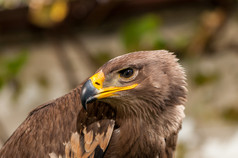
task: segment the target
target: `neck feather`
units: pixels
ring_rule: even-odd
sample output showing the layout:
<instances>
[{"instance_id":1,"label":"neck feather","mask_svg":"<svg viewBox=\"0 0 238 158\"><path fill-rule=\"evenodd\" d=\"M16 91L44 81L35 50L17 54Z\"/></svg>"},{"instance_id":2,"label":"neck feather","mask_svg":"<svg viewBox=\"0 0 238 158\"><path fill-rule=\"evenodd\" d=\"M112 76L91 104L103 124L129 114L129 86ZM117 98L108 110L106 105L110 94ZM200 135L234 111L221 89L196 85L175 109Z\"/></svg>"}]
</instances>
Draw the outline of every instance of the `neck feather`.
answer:
<instances>
[{"instance_id":1,"label":"neck feather","mask_svg":"<svg viewBox=\"0 0 238 158\"><path fill-rule=\"evenodd\" d=\"M168 143L165 141L168 140L174 139L172 145L174 149L170 151L173 153L176 145L177 135L181 127L181 123L184 116L184 105L167 106L163 108L148 107L142 106L147 104L139 104L134 102L133 105L128 104L124 104L122 109L122 103L120 103L121 108L117 112L116 122L120 127L114 131L111 142L111 146L108 150L113 153L121 156L118 157L122 157L130 155L132 157L136 157L142 155L154 157L159 156L163 158L160 154L165 155L166 158L171 156L166 156L167 152L168 148ZM131 151L140 151L139 153L135 153ZM112 152L113 151L117 151L119 153ZM119 148L122 151L118 151ZM123 153L125 155L121 155Z\"/></svg>"}]
</instances>

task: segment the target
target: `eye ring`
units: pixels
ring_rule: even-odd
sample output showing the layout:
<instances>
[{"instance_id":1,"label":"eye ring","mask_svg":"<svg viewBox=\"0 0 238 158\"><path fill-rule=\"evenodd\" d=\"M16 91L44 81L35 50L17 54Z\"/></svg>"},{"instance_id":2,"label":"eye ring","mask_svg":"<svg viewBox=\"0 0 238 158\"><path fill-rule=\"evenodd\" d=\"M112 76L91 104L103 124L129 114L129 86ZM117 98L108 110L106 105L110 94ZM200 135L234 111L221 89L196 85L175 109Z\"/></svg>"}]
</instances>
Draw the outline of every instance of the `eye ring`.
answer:
<instances>
[{"instance_id":1,"label":"eye ring","mask_svg":"<svg viewBox=\"0 0 238 158\"><path fill-rule=\"evenodd\" d=\"M131 68L127 68L122 70L121 70L118 72L121 78L123 78L128 79L134 75L134 70Z\"/></svg>"}]
</instances>

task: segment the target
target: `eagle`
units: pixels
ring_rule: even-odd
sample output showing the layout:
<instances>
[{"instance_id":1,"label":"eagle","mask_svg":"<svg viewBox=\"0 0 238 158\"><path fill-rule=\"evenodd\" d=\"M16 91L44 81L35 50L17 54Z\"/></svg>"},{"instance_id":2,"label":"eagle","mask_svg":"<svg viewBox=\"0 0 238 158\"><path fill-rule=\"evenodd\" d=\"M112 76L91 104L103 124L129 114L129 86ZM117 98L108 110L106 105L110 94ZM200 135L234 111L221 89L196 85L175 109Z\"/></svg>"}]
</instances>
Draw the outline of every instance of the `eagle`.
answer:
<instances>
[{"instance_id":1,"label":"eagle","mask_svg":"<svg viewBox=\"0 0 238 158\"><path fill-rule=\"evenodd\" d=\"M0 158L12 158L14 157L25 158L59 157L74 158L174 158L177 140L184 116L184 109L186 101L187 91L186 76L184 70L173 53L165 50L156 50L154 51L141 51L125 54L112 59L99 68L91 77L67 94L54 100L35 108L4 144L0 151Z\"/></svg>"}]
</instances>

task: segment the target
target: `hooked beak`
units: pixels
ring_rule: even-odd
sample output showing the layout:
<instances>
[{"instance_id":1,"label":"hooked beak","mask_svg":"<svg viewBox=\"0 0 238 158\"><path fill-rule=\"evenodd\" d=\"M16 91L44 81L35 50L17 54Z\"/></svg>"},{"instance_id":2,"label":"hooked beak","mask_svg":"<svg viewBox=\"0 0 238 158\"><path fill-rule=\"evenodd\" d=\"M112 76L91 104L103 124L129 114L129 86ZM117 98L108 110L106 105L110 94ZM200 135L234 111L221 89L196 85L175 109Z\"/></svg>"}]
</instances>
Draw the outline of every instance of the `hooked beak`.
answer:
<instances>
[{"instance_id":1,"label":"hooked beak","mask_svg":"<svg viewBox=\"0 0 238 158\"><path fill-rule=\"evenodd\" d=\"M94 101L95 99L96 101L96 94L98 94L98 93L97 89L93 86L92 82L89 78L89 81L88 79L84 85L83 85L81 93L81 99L82 107L83 105L84 109L87 109L87 106L85 106L89 103Z\"/></svg>"},{"instance_id":2,"label":"hooked beak","mask_svg":"<svg viewBox=\"0 0 238 158\"><path fill-rule=\"evenodd\" d=\"M83 86L81 92L81 97L82 107L83 105L84 109L87 109L87 104L92 102L98 99L106 98L111 96L115 96L116 95L115 92L127 90L135 88L138 84L134 84L129 86L121 87L109 87L103 88L103 83L105 79L105 75L104 74L101 70L88 79Z\"/></svg>"}]
</instances>

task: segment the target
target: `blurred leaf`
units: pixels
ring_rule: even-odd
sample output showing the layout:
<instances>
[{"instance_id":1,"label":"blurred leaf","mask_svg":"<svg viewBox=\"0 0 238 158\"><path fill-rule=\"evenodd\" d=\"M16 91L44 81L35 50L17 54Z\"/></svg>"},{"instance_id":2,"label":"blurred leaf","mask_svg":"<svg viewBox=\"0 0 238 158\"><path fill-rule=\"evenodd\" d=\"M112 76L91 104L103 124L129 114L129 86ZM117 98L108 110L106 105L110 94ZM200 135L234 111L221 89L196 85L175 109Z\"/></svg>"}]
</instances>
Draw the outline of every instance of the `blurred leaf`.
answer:
<instances>
[{"instance_id":1,"label":"blurred leaf","mask_svg":"<svg viewBox=\"0 0 238 158\"><path fill-rule=\"evenodd\" d=\"M0 76L0 91L3 86L4 84L4 78L3 80L2 76Z\"/></svg>"},{"instance_id":2,"label":"blurred leaf","mask_svg":"<svg viewBox=\"0 0 238 158\"><path fill-rule=\"evenodd\" d=\"M233 122L237 123L238 121L238 109L236 108L234 108L238 106L236 105L235 107L231 107L228 108L222 111L222 118L227 121L232 122Z\"/></svg>"},{"instance_id":3,"label":"blurred leaf","mask_svg":"<svg viewBox=\"0 0 238 158\"><path fill-rule=\"evenodd\" d=\"M174 43L176 50L181 50L179 51L185 52L187 47L188 47L190 41L189 37L182 36L178 36L178 37L175 41Z\"/></svg>"},{"instance_id":4,"label":"blurred leaf","mask_svg":"<svg viewBox=\"0 0 238 158\"><path fill-rule=\"evenodd\" d=\"M46 28L48 27L52 27L61 22L65 19L68 13L68 0L55 0L48 2L50 1L44 1L32 0L29 10L29 13L30 21L34 24L38 26Z\"/></svg>"},{"instance_id":5,"label":"blurred leaf","mask_svg":"<svg viewBox=\"0 0 238 158\"><path fill-rule=\"evenodd\" d=\"M158 50L159 49L166 49L167 45L167 43L163 38L159 37L155 40L154 45L154 49Z\"/></svg>"},{"instance_id":6,"label":"blurred leaf","mask_svg":"<svg viewBox=\"0 0 238 158\"><path fill-rule=\"evenodd\" d=\"M112 58L111 54L110 56L111 53L106 51L100 51L102 52L98 52L97 54L93 56L93 61L94 59L95 63L97 63L98 66L100 66L104 64L106 62Z\"/></svg>"},{"instance_id":7,"label":"blurred leaf","mask_svg":"<svg viewBox=\"0 0 238 158\"><path fill-rule=\"evenodd\" d=\"M67 0L56 0L55 3L53 3L50 14L51 20L55 22L60 22L64 20L67 14L68 10Z\"/></svg>"},{"instance_id":8,"label":"blurred leaf","mask_svg":"<svg viewBox=\"0 0 238 158\"><path fill-rule=\"evenodd\" d=\"M0 59L0 90L4 84L15 78L18 73L26 62L27 61L28 53L26 50L22 50L21 52L16 54L16 55L11 58L5 58L7 57L1 58Z\"/></svg>"},{"instance_id":9,"label":"blurred leaf","mask_svg":"<svg viewBox=\"0 0 238 158\"><path fill-rule=\"evenodd\" d=\"M149 35L153 41L157 33L157 28L159 27L160 23L158 16L151 14L142 17L138 19L133 19L127 22L122 29L121 33L122 35L122 40L125 46L128 50L132 50L140 47L140 44L144 37Z\"/></svg>"},{"instance_id":10,"label":"blurred leaf","mask_svg":"<svg viewBox=\"0 0 238 158\"><path fill-rule=\"evenodd\" d=\"M211 73L207 74L199 72L200 73L197 73L193 79L193 81L194 81L196 85L203 85L207 83L210 83L216 81L219 77L220 76L216 73Z\"/></svg>"},{"instance_id":11,"label":"blurred leaf","mask_svg":"<svg viewBox=\"0 0 238 158\"><path fill-rule=\"evenodd\" d=\"M26 51L23 51L13 59L6 62L6 67L9 73L9 75L13 75L12 76L17 74L22 67L24 63L25 63L27 58L27 54Z\"/></svg>"},{"instance_id":12,"label":"blurred leaf","mask_svg":"<svg viewBox=\"0 0 238 158\"><path fill-rule=\"evenodd\" d=\"M46 77L47 76L39 76L38 81L39 84L43 87L48 87L50 83L49 82Z\"/></svg>"}]
</instances>

